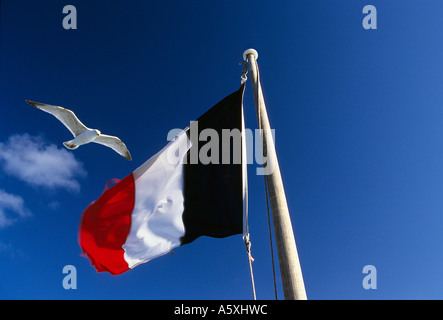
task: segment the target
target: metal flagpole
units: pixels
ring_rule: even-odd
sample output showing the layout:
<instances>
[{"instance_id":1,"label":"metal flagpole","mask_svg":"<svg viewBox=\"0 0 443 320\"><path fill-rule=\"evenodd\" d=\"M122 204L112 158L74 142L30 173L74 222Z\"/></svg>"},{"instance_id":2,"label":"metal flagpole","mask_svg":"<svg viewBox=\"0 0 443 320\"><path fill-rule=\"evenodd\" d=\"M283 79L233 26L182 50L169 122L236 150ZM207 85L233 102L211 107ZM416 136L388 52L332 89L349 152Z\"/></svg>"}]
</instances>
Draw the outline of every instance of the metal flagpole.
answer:
<instances>
[{"instance_id":1,"label":"metal flagpole","mask_svg":"<svg viewBox=\"0 0 443 320\"><path fill-rule=\"evenodd\" d=\"M290 217L285 194L272 134L260 83L258 66L256 61L258 57L257 51L253 49L248 49L243 54L244 61L248 62L251 75L251 81L259 126L263 133L262 141L263 153L267 158L266 166L264 172L269 191L269 196L275 235L284 295L286 300L306 300L307 298L300 264Z\"/></svg>"}]
</instances>

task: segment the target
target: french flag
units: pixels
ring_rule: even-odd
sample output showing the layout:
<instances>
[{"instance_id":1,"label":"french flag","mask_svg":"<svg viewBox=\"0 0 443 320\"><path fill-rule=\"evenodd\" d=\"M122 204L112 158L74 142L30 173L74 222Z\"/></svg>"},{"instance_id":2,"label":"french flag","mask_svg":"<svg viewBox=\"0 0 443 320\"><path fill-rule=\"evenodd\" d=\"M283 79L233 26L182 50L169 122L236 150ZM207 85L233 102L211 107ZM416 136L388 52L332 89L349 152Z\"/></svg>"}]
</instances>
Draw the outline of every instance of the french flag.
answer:
<instances>
[{"instance_id":1,"label":"french flag","mask_svg":"<svg viewBox=\"0 0 443 320\"><path fill-rule=\"evenodd\" d=\"M98 272L106 271L114 275L120 274L138 265L165 254L174 248L191 242L201 236L221 238L236 234L244 233L247 195L243 105L244 83L240 89L225 98L197 119L198 129L196 135L192 131L192 124L181 132L160 151L125 178L110 188L105 190L101 196L87 207L82 216L79 232L79 245ZM201 142L201 134L205 129L209 129L221 136L225 130L240 130L242 138L240 145L233 143L226 149L226 142L217 144L212 141L211 148ZM192 158L210 152L210 163ZM241 161L235 161L236 147L241 149ZM227 151L230 153L228 158L222 153Z\"/></svg>"}]
</instances>

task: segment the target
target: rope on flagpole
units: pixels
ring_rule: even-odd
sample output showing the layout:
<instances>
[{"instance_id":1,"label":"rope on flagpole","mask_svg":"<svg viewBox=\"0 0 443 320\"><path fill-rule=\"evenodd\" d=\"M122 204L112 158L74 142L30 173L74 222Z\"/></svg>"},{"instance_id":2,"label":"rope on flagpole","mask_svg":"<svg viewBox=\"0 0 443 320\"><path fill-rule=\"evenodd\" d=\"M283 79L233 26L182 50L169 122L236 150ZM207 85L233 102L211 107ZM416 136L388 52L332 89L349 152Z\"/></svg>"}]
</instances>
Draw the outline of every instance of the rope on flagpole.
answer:
<instances>
[{"instance_id":1,"label":"rope on flagpole","mask_svg":"<svg viewBox=\"0 0 443 320\"><path fill-rule=\"evenodd\" d=\"M251 254L251 243L249 237L249 232L248 234L243 236L244 241L246 248L246 249L248 256L248 261L249 265L250 273L252 288L253 296L253 300L256 300L256 295L254 278L253 273L252 263L254 260Z\"/></svg>"},{"instance_id":2,"label":"rope on flagpole","mask_svg":"<svg viewBox=\"0 0 443 320\"><path fill-rule=\"evenodd\" d=\"M269 194L268 187L265 175L263 175L264 179L264 183L266 199L267 212L268 226L270 244L271 256L272 270L273 276L274 288L275 300L278 300L277 290L276 277L274 257L274 253L273 246L271 224L269 205ZM261 118L260 114L260 109L261 107L259 103L258 106L258 111L257 113L259 130L261 139L261 144L263 147L263 130ZM260 79L260 74L259 69L257 63L256 66L257 78ZM260 87L261 85L259 81L258 82L258 86Z\"/></svg>"},{"instance_id":3,"label":"rope on flagpole","mask_svg":"<svg viewBox=\"0 0 443 320\"><path fill-rule=\"evenodd\" d=\"M242 72L241 81L241 85L243 85L247 80L248 69L248 65L247 62L240 62L239 65L243 65L244 67Z\"/></svg>"},{"instance_id":4,"label":"rope on flagpole","mask_svg":"<svg viewBox=\"0 0 443 320\"><path fill-rule=\"evenodd\" d=\"M278 300L277 289L276 276L275 267L274 256L273 243L272 236L271 223L269 205L269 201L268 188L267 183L265 178L264 181L266 199L267 213L268 223L268 227L270 244L271 256L272 268L273 278L274 288L275 300Z\"/></svg>"},{"instance_id":5,"label":"rope on flagpole","mask_svg":"<svg viewBox=\"0 0 443 320\"><path fill-rule=\"evenodd\" d=\"M271 256L272 269L273 277L274 290L275 300L278 300L277 290L276 275L275 269L274 254L272 236L271 223L269 205L269 197L268 188L265 176L264 176L264 183L266 199L268 226L270 244ZM258 123L261 141L261 145L263 146L263 131L260 113L260 103L258 106L257 118L258 116ZM247 78L246 75L248 72L248 63L246 62L244 64L244 69L242 73L242 83L246 82ZM256 66L257 76L259 79L259 71L257 63ZM260 82L258 82L258 86L260 86ZM244 56L245 60L246 61L246 59ZM244 63L239 63L242 64ZM245 242L246 244L246 239Z\"/></svg>"},{"instance_id":6,"label":"rope on flagpole","mask_svg":"<svg viewBox=\"0 0 443 320\"><path fill-rule=\"evenodd\" d=\"M251 244L249 230L247 209L247 179L244 172L244 182L244 193L246 190L246 195L243 193L244 199L244 222L243 239L245 244L248 257L249 268L251 281L252 286L253 300L256 300L256 294L252 263L254 260L251 254ZM245 150L246 150L246 139L244 135L244 122L243 109L242 111L242 170L247 170L247 162ZM241 85L243 85L247 82L248 64L245 62L240 62L239 65L243 65L243 69L241 79Z\"/></svg>"}]
</instances>

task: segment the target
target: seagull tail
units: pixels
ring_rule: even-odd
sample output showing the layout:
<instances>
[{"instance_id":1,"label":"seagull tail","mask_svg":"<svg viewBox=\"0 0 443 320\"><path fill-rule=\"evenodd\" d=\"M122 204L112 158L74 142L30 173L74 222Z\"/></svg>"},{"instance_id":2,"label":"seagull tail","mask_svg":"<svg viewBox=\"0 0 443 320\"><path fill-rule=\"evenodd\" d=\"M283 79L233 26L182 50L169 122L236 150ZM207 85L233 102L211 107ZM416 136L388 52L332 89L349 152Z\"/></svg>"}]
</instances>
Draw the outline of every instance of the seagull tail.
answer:
<instances>
[{"instance_id":1,"label":"seagull tail","mask_svg":"<svg viewBox=\"0 0 443 320\"><path fill-rule=\"evenodd\" d=\"M73 150L78 148L79 146L73 143L73 140L71 140L69 141L63 142L63 145L67 148Z\"/></svg>"}]
</instances>

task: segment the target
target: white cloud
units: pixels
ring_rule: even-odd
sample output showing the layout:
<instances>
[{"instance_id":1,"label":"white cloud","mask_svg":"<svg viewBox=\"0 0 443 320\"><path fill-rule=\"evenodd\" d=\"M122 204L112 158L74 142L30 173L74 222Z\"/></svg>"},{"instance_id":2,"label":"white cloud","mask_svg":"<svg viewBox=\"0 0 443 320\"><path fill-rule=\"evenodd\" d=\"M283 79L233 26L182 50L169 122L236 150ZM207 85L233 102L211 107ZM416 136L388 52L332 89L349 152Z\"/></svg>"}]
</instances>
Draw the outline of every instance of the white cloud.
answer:
<instances>
[{"instance_id":1,"label":"white cloud","mask_svg":"<svg viewBox=\"0 0 443 320\"><path fill-rule=\"evenodd\" d=\"M11 225L16 222L18 218L22 218L31 215L30 211L25 207L23 198L17 195L11 194L4 191L0 189L0 228L2 228Z\"/></svg>"},{"instance_id":2,"label":"white cloud","mask_svg":"<svg viewBox=\"0 0 443 320\"><path fill-rule=\"evenodd\" d=\"M83 164L77 160L73 154L67 150L60 148L53 144L46 143L41 137L30 136L29 134L17 134L9 137L5 143L0 143L0 164L2 164L4 172L34 186L39 186L53 189L56 188L63 188L70 191L79 191L80 185L77 179L86 175Z\"/></svg>"},{"instance_id":3,"label":"white cloud","mask_svg":"<svg viewBox=\"0 0 443 320\"><path fill-rule=\"evenodd\" d=\"M13 259L19 258L20 260L23 258L25 258L25 256L22 251L14 247L10 243L6 243L0 242L0 254L2 254L8 256Z\"/></svg>"}]
</instances>

